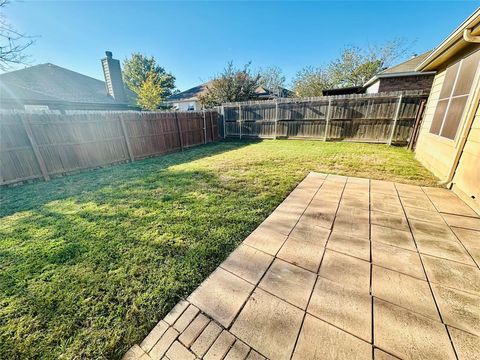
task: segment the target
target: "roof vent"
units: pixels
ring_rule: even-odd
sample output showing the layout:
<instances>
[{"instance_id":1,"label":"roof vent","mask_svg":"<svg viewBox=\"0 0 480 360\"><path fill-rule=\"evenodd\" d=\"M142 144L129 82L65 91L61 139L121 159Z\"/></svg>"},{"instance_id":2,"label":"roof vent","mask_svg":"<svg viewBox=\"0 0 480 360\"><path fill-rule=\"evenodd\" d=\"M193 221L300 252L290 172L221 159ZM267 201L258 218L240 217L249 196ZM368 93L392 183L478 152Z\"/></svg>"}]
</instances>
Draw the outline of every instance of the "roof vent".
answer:
<instances>
[{"instance_id":1,"label":"roof vent","mask_svg":"<svg viewBox=\"0 0 480 360\"><path fill-rule=\"evenodd\" d=\"M106 57L101 60L103 70L105 79L107 94L113 98L120 103L126 103L125 91L123 82L122 78L122 74L119 60L112 58L112 52L106 51Z\"/></svg>"}]
</instances>

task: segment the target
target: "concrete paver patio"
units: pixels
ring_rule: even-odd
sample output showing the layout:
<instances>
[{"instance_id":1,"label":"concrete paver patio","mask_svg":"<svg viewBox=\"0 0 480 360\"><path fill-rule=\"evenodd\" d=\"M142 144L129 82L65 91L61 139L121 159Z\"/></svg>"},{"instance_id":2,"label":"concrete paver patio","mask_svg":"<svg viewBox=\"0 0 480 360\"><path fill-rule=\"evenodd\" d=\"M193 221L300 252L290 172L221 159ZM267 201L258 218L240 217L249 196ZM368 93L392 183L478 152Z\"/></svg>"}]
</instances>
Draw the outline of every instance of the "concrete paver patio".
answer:
<instances>
[{"instance_id":1,"label":"concrete paver patio","mask_svg":"<svg viewBox=\"0 0 480 360\"><path fill-rule=\"evenodd\" d=\"M349 177L310 173L261 225L185 300L180 301L140 344L131 348L123 359L228 359L442 359L480 359L480 217L454 194L448 190Z\"/></svg>"}]
</instances>

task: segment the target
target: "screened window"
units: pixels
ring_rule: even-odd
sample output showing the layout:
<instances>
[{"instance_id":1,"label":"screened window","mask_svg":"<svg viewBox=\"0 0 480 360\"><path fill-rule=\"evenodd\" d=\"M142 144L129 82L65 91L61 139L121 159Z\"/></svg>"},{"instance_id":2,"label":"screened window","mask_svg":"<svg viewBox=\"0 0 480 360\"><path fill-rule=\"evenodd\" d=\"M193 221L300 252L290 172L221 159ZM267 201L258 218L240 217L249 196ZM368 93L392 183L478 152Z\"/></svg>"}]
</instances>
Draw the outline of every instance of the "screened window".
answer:
<instances>
[{"instance_id":1,"label":"screened window","mask_svg":"<svg viewBox=\"0 0 480 360\"><path fill-rule=\"evenodd\" d=\"M431 133L450 139L454 140L465 108L472 84L478 68L480 57L480 49L472 54L450 66L447 69L437 105L432 122L430 130Z\"/></svg>"}]
</instances>

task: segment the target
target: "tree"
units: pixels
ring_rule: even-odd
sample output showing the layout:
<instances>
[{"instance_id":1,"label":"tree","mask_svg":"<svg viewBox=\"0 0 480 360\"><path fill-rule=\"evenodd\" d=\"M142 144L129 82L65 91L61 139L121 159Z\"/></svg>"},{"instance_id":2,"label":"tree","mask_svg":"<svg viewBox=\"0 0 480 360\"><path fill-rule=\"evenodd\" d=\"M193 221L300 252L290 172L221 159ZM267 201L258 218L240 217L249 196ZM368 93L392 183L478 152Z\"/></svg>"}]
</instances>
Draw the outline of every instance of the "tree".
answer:
<instances>
[{"instance_id":1,"label":"tree","mask_svg":"<svg viewBox=\"0 0 480 360\"><path fill-rule=\"evenodd\" d=\"M34 38L19 32L8 22L3 13L1 10L0 14L0 70L6 71L16 64L25 64L28 59L28 55L25 54L25 50L34 43ZM7 6L9 2L6 0L0 0L0 10Z\"/></svg>"},{"instance_id":2,"label":"tree","mask_svg":"<svg viewBox=\"0 0 480 360\"><path fill-rule=\"evenodd\" d=\"M309 97L322 96L322 91L331 87L332 85L328 72L323 69L324 68L305 67L297 73L293 81L293 90L297 96L302 97Z\"/></svg>"},{"instance_id":3,"label":"tree","mask_svg":"<svg viewBox=\"0 0 480 360\"><path fill-rule=\"evenodd\" d=\"M152 73L157 75L152 77L158 86L162 89L163 93L162 92L163 97L167 97L171 95L175 88L175 77L171 74L166 72L164 68L157 64L155 58L152 56L148 57L138 53L133 53L130 58L125 59L123 63L123 77L125 85L135 93L138 95L140 90Z\"/></svg>"},{"instance_id":4,"label":"tree","mask_svg":"<svg viewBox=\"0 0 480 360\"><path fill-rule=\"evenodd\" d=\"M270 67L260 68L259 72L260 78L260 85L273 92L277 96L281 93L281 89L285 87L286 78L283 73L281 69L277 66L268 66Z\"/></svg>"},{"instance_id":5,"label":"tree","mask_svg":"<svg viewBox=\"0 0 480 360\"><path fill-rule=\"evenodd\" d=\"M379 46L375 46L365 49L355 46L351 46L344 49L339 57L331 62L327 69L331 82L336 87L340 87L361 86L371 78L381 71L390 66L396 60L405 55L409 47L405 45L404 40L396 39Z\"/></svg>"},{"instance_id":6,"label":"tree","mask_svg":"<svg viewBox=\"0 0 480 360\"><path fill-rule=\"evenodd\" d=\"M307 67L299 71L295 77L293 83L293 89L297 96L305 97L318 96L322 96L322 90L333 88L338 88L354 86L362 86L371 78L378 73L391 65L395 61L406 54L409 48L403 40L396 39L379 46L375 46L365 49L355 46L346 47L342 52L339 57L333 60L325 68L320 68Z\"/></svg>"},{"instance_id":7,"label":"tree","mask_svg":"<svg viewBox=\"0 0 480 360\"><path fill-rule=\"evenodd\" d=\"M147 75L146 80L142 83L138 89L137 98L137 102L139 106L143 109L152 111L157 109L161 103L164 95L164 91L159 84L158 77L158 73L152 72Z\"/></svg>"},{"instance_id":8,"label":"tree","mask_svg":"<svg viewBox=\"0 0 480 360\"><path fill-rule=\"evenodd\" d=\"M255 98L255 91L259 84L260 76L252 74L250 70L250 63L247 64L241 69L234 67L232 62L229 62L223 72L211 81L209 83L205 92L199 96L199 100L204 107L206 108L219 105L226 102L246 101Z\"/></svg>"}]
</instances>

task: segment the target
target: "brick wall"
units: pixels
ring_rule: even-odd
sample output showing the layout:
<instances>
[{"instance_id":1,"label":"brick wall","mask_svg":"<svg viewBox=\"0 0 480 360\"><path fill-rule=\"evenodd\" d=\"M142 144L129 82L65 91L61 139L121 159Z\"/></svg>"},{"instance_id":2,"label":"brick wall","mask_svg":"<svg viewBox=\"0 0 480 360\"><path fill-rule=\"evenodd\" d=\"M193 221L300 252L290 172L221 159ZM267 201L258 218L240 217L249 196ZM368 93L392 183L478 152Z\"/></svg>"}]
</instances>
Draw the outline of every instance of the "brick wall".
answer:
<instances>
[{"instance_id":1,"label":"brick wall","mask_svg":"<svg viewBox=\"0 0 480 360\"><path fill-rule=\"evenodd\" d=\"M398 77L384 78L380 79L379 92L400 91L407 90L430 90L434 79L434 75L424 75L422 76L408 76Z\"/></svg>"}]
</instances>

